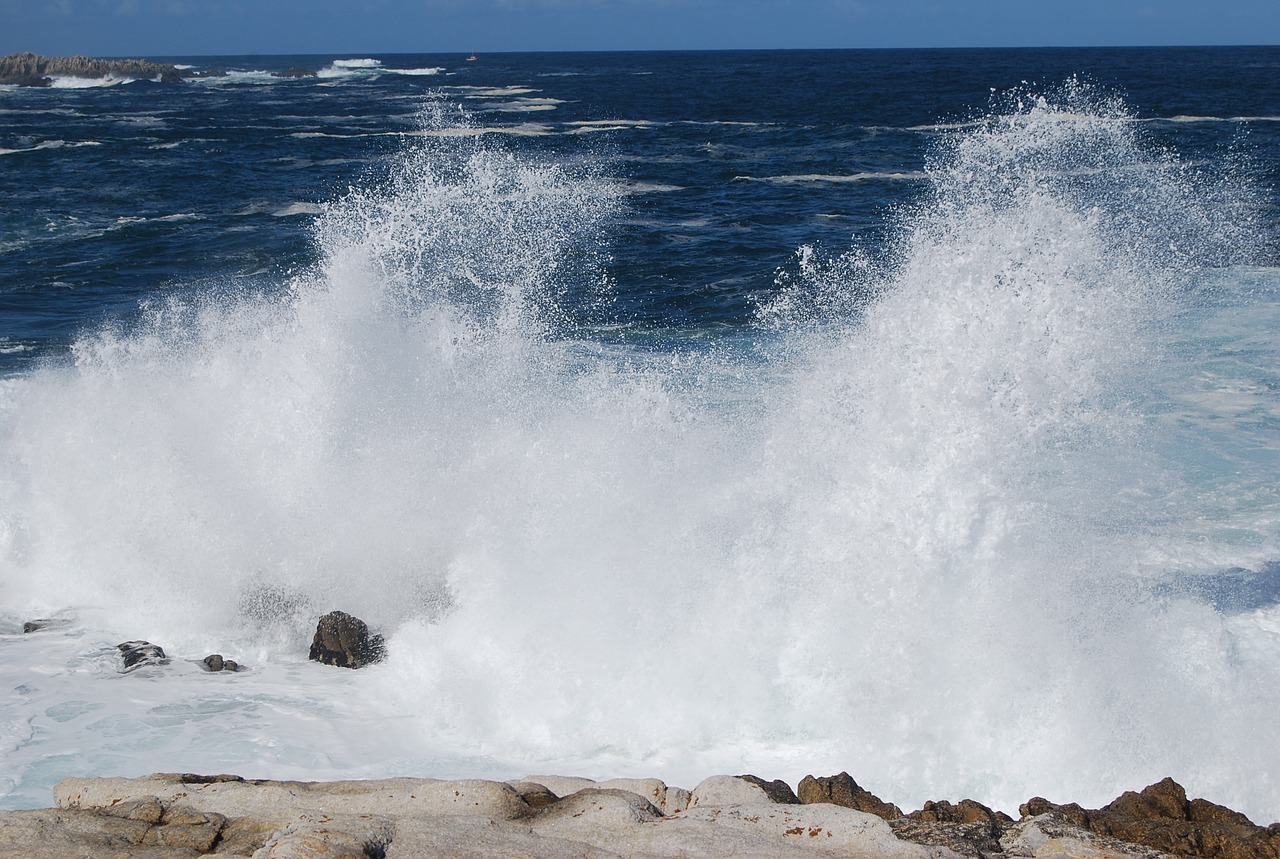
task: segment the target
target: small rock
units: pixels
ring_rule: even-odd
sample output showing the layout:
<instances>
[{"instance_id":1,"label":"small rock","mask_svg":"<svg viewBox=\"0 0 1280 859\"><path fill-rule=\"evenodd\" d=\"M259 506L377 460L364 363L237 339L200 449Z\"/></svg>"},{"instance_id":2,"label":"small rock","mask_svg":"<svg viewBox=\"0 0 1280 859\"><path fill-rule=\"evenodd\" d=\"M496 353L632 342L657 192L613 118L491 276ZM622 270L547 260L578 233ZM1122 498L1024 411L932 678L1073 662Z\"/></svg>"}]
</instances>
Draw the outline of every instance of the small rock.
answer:
<instances>
[{"instance_id":1,"label":"small rock","mask_svg":"<svg viewBox=\"0 0 1280 859\"><path fill-rule=\"evenodd\" d=\"M146 665L160 665L167 664L169 660L161 647L146 641L136 640L122 643L116 646L121 655L123 672L128 672Z\"/></svg>"},{"instance_id":2,"label":"small rock","mask_svg":"<svg viewBox=\"0 0 1280 859\"><path fill-rule=\"evenodd\" d=\"M508 781L507 784L528 804L530 808L536 810L552 804L558 801L560 797L543 785L535 782L523 781Z\"/></svg>"},{"instance_id":3,"label":"small rock","mask_svg":"<svg viewBox=\"0 0 1280 859\"><path fill-rule=\"evenodd\" d=\"M210 672L235 672L240 670L239 664L232 660L225 659L219 654L212 654L204 658L203 663Z\"/></svg>"},{"instance_id":4,"label":"small rock","mask_svg":"<svg viewBox=\"0 0 1280 859\"><path fill-rule=\"evenodd\" d=\"M156 796L145 796L135 799L127 800L103 809L104 813L114 817L144 822L153 825L160 822L164 814L163 806Z\"/></svg>"},{"instance_id":5,"label":"small rock","mask_svg":"<svg viewBox=\"0 0 1280 859\"><path fill-rule=\"evenodd\" d=\"M355 669L385 659L385 642L381 635L370 636L367 625L360 619L341 611L332 611L319 619L309 654L311 660L330 665Z\"/></svg>"},{"instance_id":6,"label":"small rock","mask_svg":"<svg viewBox=\"0 0 1280 859\"><path fill-rule=\"evenodd\" d=\"M66 618L36 618L23 623L22 632L27 634L42 630L46 631L58 629L65 629L71 626L71 621Z\"/></svg>"}]
</instances>

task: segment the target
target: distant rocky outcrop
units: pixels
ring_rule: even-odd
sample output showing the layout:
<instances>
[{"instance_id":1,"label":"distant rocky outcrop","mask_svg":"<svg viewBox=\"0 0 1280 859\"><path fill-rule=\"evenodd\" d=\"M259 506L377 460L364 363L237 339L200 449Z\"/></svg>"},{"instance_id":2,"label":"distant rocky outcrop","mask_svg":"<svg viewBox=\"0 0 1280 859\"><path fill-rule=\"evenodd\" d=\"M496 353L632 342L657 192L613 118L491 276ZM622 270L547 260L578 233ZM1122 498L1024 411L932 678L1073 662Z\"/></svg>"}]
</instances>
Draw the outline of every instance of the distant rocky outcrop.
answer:
<instances>
[{"instance_id":1,"label":"distant rocky outcrop","mask_svg":"<svg viewBox=\"0 0 1280 859\"><path fill-rule=\"evenodd\" d=\"M291 79L317 77L317 72L312 69L294 66L282 71L273 72L272 76L278 78Z\"/></svg>"},{"instance_id":2,"label":"distant rocky outcrop","mask_svg":"<svg viewBox=\"0 0 1280 859\"><path fill-rule=\"evenodd\" d=\"M114 60L103 60L83 56L65 57L47 57L29 52L13 54L0 58L0 84L39 87L51 85L53 76L64 76L84 78L104 78L109 77L143 79L157 79L167 82L181 81L186 75L175 66L138 59Z\"/></svg>"},{"instance_id":3,"label":"distant rocky outcrop","mask_svg":"<svg viewBox=\"0 0 1280 859\"><path fill-rule=\"evenodd\" d=\"M382 660L386 656L384 637L380 635L370 636L368 628L363 620L341 611L332 611L319 619L309 654L311 660L334 666L356 669Z\"/></svg>"}]
</instances>

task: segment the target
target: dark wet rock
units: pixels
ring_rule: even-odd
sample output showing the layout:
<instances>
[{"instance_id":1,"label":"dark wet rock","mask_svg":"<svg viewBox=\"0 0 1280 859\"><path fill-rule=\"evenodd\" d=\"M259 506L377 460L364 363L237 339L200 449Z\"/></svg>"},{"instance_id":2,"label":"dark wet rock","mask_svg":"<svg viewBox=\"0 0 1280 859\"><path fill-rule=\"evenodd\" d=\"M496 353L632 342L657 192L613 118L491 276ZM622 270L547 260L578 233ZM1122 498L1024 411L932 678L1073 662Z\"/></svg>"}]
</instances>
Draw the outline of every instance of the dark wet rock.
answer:
<instances>
[{"instance_id":1,"label":"dark wet rock","mask_svg":"<svg viewBox=\"0 0 1280 859\"><path fill-rule=\"evenodd\" d=\"M965 799L954 805L946 800L926 802L921 810L909 813L906 817L926 822L960 823L964 824L981 823L993 828L1006 827L1014 822L1012 818L1002 812L995 811L980 803L970 799Z\"/></svg>"},{"instance_id":2,"label":"dark wet rock","mask_svg":"<svg viewBox=\"0 0 1280 859\"><path fill-rule=\"evenodd\" d=\"M239 664L232 660L225 659L219 654L212 654L204 658L203 663L210 672L223 672L221 671L235 672L240 670Z\"/></svg>"},{"instance_id":3,"label":"dark wet rock","mask_svg":"<svg viewBox=\"0 0 1280 859\"><path fill-rule=\"evenodd\" d=\"M1188 801L1184 789L1169 777L1138 792L1128 791L1108 805L1096 810L1084 809L1075 804L1057 805L1039 797L1030 800L1019 808L1024 816L1051 814L1098 835L1180 856L1209 857L1216 859L1280 859L1280 839L1275 831L1253 824L1245 815L1202 799Z\"/></svg>"},{"instance_id":4,"label":"dark wet rock","mask_svg":"<svg viewBox=\"0 0 1280 859\"><path fill-rule=\"evenodd\" d=\"M166 779L179 782L184 785L196 785L242 783L247 782L244 777L233 774L221 774L209 775L190 773L183 773L179 774L157 774L155 778Z\"/></svg>"},{"instance_id":5,"label":"dark wet rock","mask_svg":"<svg viewBox=\"0 0 1280 859\"><path fill-rule=\"evenodd\" d=\"M545 786L539 783L527 781L507 782L521 799L532 809L536 810L547 806L559 801L560 797Z\"/></svg>"},{"instance_id":6,"label":"dark wet rock","mask_svg":"<svg viewBox=\"0 0 1280 859\"><path fill-rule=\"evenodd\" d=\"M381 635L370 636L367 625L360 619L341 611L332 611L319 619L309 654L309 659L331 665L356 669L385 659L385 642Z\"/></svg>"},{"instance_id":7,"label":"dark wet rock","mask_svg":"<svg viewBox=\"0 0 1280 859\"><path fill-rule=\"evenodd\" d=\"M317 71L310 69L296 66L282 71L273 72L272 76L277 78L292 79L315 77L317 76Z\"/></svg>"},{"instance_id":8,"label":"dark wet rock","mask_svg":"<svg viewBox=\"0 0 1280 859\"><path fill-rule=\"evenodd\" d=\"M116 646L121 658L123 672L128 672L147 665L160 665L167 664L169 660L161 647L146 641L136 640L122 643Z\"/></svg>"},{"instance_id":9,"label":"dark wet rock","mask_svg":"<svg viewBox=\"0 0 1280 859\"><path fill-rule=\"evenodd\" d=\"M946 800L926 802L922 808L896 820L890 820L890 826L899 838L923 845L945 847L966 856L979 857L1002 852L1000 839L1006 830L1014 824L1012 818L973 800L966 799L954 804Z\"/></svg>"},{"instance_id":10,"label":"dark wet rock","mask_svg":"<svg viewBox=\"0 0 1280 859\"><path fill-rule=\"evenodd\" d=\"M1033 797L1018 808L1021 818L1035 817L1047 814L1052 814L1056 817L1084 829L1088 829L1088 811L1075 803L1070 803L1059 805L1051 802L1041 797Z\"/></svg>"},{"instance_id":11,"label":"dark wet rock","mask_svg":"<svg viewBox=\"0 0 1280 859\"><path fill-rule=\"evenodd\" d=\"M799 800L803 804L829 803L875 815L887 820L895 820L904 816L899 808L894 804L882 801L879 797L859 786L846 771L837 775L826 777L807 776L799 783L797 791Z\"/></svg>"},{"instance_id":12,"label":"dark wet rock","mask_svg":"<svg viewBox=\"0 0 1280 859\"><path fill-rule=\"evenodd\" d=\"M787 783L781 780L767 781L757 776L748 774L737 776L741 779L759 786L774 803L783 804L801 804L800 800Z\"/></svg>"},{"instance_id":13,"label":"dark wet rock","mask_svg":"<svg viewBox=\"0 0 1280 859\"><path fill-rule=\"evenodd\" d=\"M994 833L991 827L984 823L967 823L928 821L907 817L889 821L889 826L899 839L926 846L947 848L961 855L976 859L1003 852L998 833Z\"/></svg>"},{"instance_id":14,"label":"dark wet rock","mask_svg":"<svg viewBox=\"0 0 1280 859\"><path fill-rule=\"evenodd\" d=\"M38 618L23 623L22 633L27 634L43 630L63 629L67 628L71 625L71 621L65 618Z\"/></svg>"},{"instance_id":15,"label":"dark wet rock","mask_svg":"<svg viewBox=\"0 0 1280 859\"><path fill-rule=\"evenodd\" d=\"M50 86L52 76L64 76L88 78L118 77L140 79L159 79L166 82L181 81L185 75L173 65L156 63L138 59L116 60L102 60L82 56L66 57L47 57L28 52L0 57L0 84L24 86Z\"/></svg>"}]
</instances>

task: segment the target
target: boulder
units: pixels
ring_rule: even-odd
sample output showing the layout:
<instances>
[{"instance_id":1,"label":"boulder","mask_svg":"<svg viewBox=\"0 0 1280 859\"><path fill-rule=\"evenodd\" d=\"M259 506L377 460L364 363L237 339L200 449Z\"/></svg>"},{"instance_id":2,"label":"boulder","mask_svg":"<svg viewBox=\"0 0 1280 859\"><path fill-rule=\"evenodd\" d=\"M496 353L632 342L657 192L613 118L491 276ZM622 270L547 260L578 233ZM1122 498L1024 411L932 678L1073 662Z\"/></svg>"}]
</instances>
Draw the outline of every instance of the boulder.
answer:
<instances>
[{"instance_id":1,"label":"boulder","mask_svg":"<svg viewBox=\"0 0 1280 859\"><path fill-rule=\"evenodd\" d=\"M859 786L846 771L836 775L827 777L806 776L799 784L797 790L799 802L804 804L829 803L875 815L887 820L894 820L904 816L896 805L882 801L879 797Z\"/></svg>"},{"instance_id":2,"label":"boulder","mask_svg":"<svg viewBox=\"0 0 1280 859\"><path fill-rule=\"evenodd\" d=\"M771 805L775 802L759 784L738 777L720 775L706 778L693 789L689 805L690 809L702 806L722 807L739 805L748 806Z\"/></svg>"},{"instance_id":3,"label":"boulder","mask_svg":"<svg viewBox=\"0 0 1280 859\"><path fill-rule=\"evenodd\" d=\"M1097 835L1051 813L1047 813L1020 821L1009 828L999 842L1003 853L1009 857L1030 857L1034 859L1168 859L1167 855L1154 850Z\"/></svg>"},{"instance_id":4,"label":"boulder","mask_svg":"<svg viewBox=\"0 0 1280 859\"><path fill-rule=\"evenodd\" d=\"M559 801L560 797L545 786L536 782L516 780L506 782L527 805L535 811Z\"/></svg>"},{"instance_id":5,"label":"boulder","mask_svg":"<svg viewBox=\"0 0 1280 859\"><path fill-rule=\"evenodd\" d=\"M22 632L27 634L42 630L65 629L71 625L71 621L65 618L39 618L23 623Z\"/></svg>"},{"instance_id":6,"label":"boulder","mask_svg":"<svg viewBox=\"0 0 1280 859\"><path fill-rule=\"evenodd\" d=\"M1033 798L1019 808L1024 817L1049 815L1101 836L1175 855L1221 859L1280 859L1280 833L1254 824L1246 816L1202 799L1188 801L1184 789L1170 777L1137 792L1128 791L1103 808L1095 810L1083 809L1078 804L1057 805L1039 797Z\"/></svg>"},{"instance_id":7,"label":"boulder","mask_svg":"<svg viewBox=\"0 0 1280 859\"><path fill-rule=\"evenodd\" d=\"M203 663L210 672L219 672L224 671L235 672L240 670L239 664L232 660L224 659L221 654L212 654L204 658Z\"/></svg>"},{"instance_id":8,"label":"boulder","mask_svg":"<svg viewBox=\"0 0 1280 859\"><path fill-rule=\"evenodd\" d=\"M690 792L681 788L669 786L659 779L635 779L617 778L598 783L599 788L626 790L641 796L659 809L664 816L687 808L690 800Z\"/></svg>"},{"instance_id":9,"label":"boulder","mask_svg":"<svg viewBox=\"0 0 1280 859\"><path fill-rule=\"evenodd\" d=\"M356 669L385 659L385 644L382 635L370 636L367 625L360 619L341 611L332 611L319 619L309 654L311 660L334 666Z\"/></svg>"},{"instance_id":10,"label":"boulder","mask_svg":"<svg viewBox=\"0 0 1280 859\"><path fill-rule=\"evenodd\" d=\"M169 660L162 648L149 642L141 640L133 640L116 645L120 655L121 665L120 671L123 673L132 671L147 665L160 665L167 664Z\"/></svg>"}]
</instances>

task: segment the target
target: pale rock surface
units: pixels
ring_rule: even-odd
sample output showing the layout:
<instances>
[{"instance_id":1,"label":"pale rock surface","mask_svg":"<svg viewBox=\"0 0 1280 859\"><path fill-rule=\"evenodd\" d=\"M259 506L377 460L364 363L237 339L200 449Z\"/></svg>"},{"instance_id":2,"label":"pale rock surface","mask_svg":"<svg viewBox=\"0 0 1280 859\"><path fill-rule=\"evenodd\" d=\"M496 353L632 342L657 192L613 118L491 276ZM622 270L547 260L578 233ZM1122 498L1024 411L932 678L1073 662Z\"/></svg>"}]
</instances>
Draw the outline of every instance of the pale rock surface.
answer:
<instances>
[{"instance_id":1,"label":"pale rock surface","mask_svg":"<svg viewBox=\"0 0 1280 859\"><path fill-rule=\"evenodd\" d=\"M479 818L452 818L445 820L417 819L401 819L397 824L396 837L385 852L386 859L486 859L622 859L649 859L644 856L624 853L576 841L536 833L520 823Z\"/></svg>"},{"instance_id":2,"label":"pale rock surface","mask_svg":"<svg viewBox=\"0 0 1280 859\"><path fill-rule=\"evenodd\" d=\"M763 789L757 785L734 776L719 775L706 778L693 789L688 808L694 808L702 806L757 805L773 805L772 801Z\"/></svg>"},{"instance_id":3,"label":"pale rock surface","mask_svg":"<svg viewBox=\"0 0 1280 859\"><path fill-rule=\"evenodd\" d=\"M702 805L660 821L654 828L661 831L661 838L652 843L657 855L687 855L676 851L683 848L690 856L726 856L723 846L731 843L736 850L730 855L787 856L818 855L855 856L859 859L958 859L957 854L944 848L922 846L898 840L885 821L873 815L832 805L753 804L749 805L711 806L704 801Z\"/></svg>"},{"instance_id":4,"label":"pale rock surface","mask_svg":"<svg viewBox=\"0 0 1280 859\"><path fill-rule=\"evenodd\" d=\"M62 808L108 808L118 803L150 795L167 804L187 802L228 817L263 817L285 821L306 813L330 813L338 809L344 814L452 816L490 816L507 819L529 815L530 808L508 784L482 780L446 781L404 778L316 783L305 782L224 780L206 783L185 781L181 774L160 774L137 779L112 778L63 780L54 787L55 802Z\"/></svg>"},{"instance_id":5,"label":"pale rock surface","mask_svg":"<svg viewBox=\"0 0 1280 859\"><path fill-rule=\"evenodd\" d=\"M527 791L526 785L535 784L543 787L562 798L585 789L612 789L629 791L643 797L651 803L664 815L688 808L690 803L690 792L682 788L666 785L662 780L654 778L637 779L633 778L617 778L599 782L587 778L538 775L530 775L520 780L507 781L521 796Z\"/></svg>"},{"instance_id":6,"label":"pale rock surface","mask_svg":"<svg viewBox=\"0 0 1280 859\"><path fill-rule=\"evenodd\" d=\"M681 788L669 786L657 778L641 779L633 779L617 778L597 783L599 788L625 790L640 795L653 804L664 816L689 807L691 797L690 792Z\"/></svg>"},{"instance_id":7,"label":"pale rock surface","mask_svg":"<svg viewBox=\"0 0 1280 859\"><path fill-rule=\"evenodd\" d=\"M0 813L0 859L189 859L209 855L278 859L415 859L419 857L533 859L708 859L726 856L766 859L839 856L848 859L961 859L952 849L899 840L887 822L874 815L828 803L804 805L774 804L758 785L730 775L708 778L694 790L692 804L663 814L658 803L682 802L687 793L654 779L619 779L606 782L538 777L511 784L472 780L393 779L323 783L248 781L234 776L159 775L136 779L67 779L54 789L60 809ZM1053 814L1030 817L1008 830L1001 844L1010 859L1158 859L1159 853L1092 834ZM548 782L571 792L558 801ZM533 808L521 795L548 800Z\"/></svg>"},{"instance_id":8,"label":"pale rock surface","mask_svg":"<svg viewBox=\"0 0 1280 859\"><path fill-rule=\"evenodd\" d=\"M519 781L541 784L561 798L584 789L598 787L598 783L592 779L581 777L546 775L528 775Z\"/></svg>"},{"instance_id":9,"label":"pale rock surface","mask_svg":"<svg viewBox=\"0 0 1280 859\"><path fill-rule=\"evenodd\" d=\"M318 815L310 814L301 816L269 839L265 845L253 854L252 859L363 859L385 848L395 837L395 823L391 818L362 815Z\"/></svg>"},{"instance_id":10,"label":"pale rock surface","mask_svg":"<svg viewBox=\"0 0 1280 859\"><path fill-rule=\"evenodd\" d=\"M1001 839L1000 843L1006 855L1012 857L1031 857L1035 859L1139 859L1157 859L1168 855L1153 849L1100 836L1070 823L1052 814L1042 814L1021 821L1009 829Z\"/></svg>"}]
</instances>

